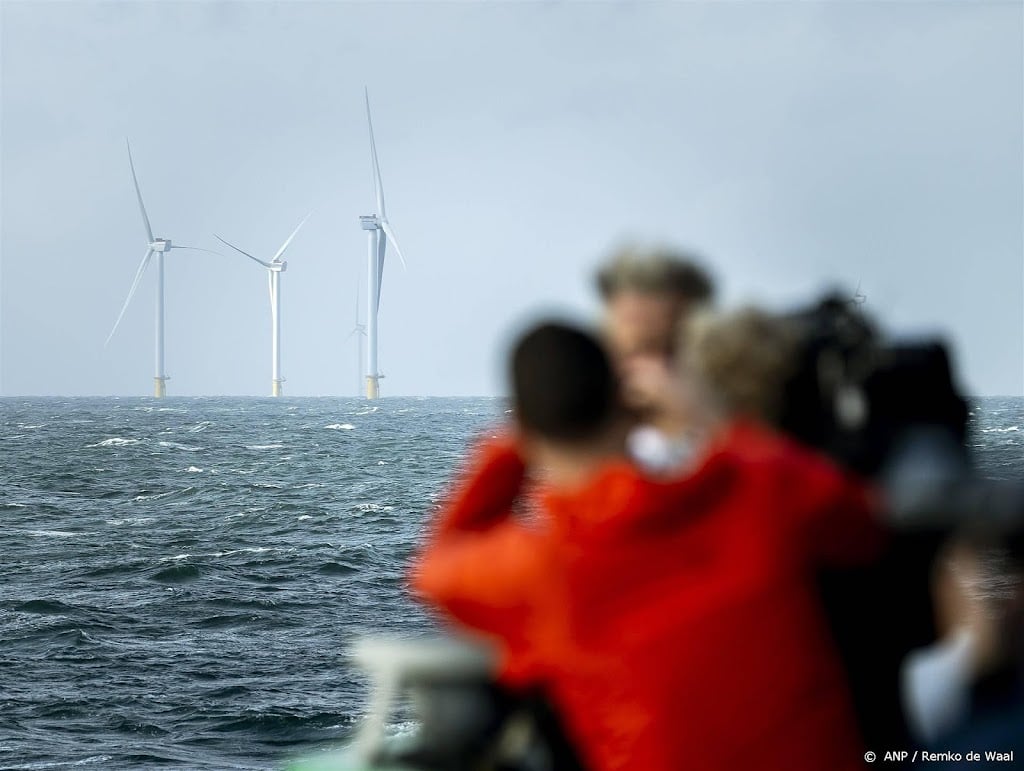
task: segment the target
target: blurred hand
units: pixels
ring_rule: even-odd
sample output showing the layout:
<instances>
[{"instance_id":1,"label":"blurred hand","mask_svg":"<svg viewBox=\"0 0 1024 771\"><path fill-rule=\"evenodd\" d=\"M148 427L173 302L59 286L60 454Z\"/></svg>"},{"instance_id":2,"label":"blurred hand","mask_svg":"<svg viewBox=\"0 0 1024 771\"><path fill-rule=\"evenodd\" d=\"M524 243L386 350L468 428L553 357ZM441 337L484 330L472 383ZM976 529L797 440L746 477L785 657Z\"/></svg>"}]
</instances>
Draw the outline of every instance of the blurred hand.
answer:
<instances>
[{"instance_id":1,"label":"blurred hand","mask_svg":"<svg viewBox=\"0 0 1024 771\"><path fill-rule=\"evenodd\" d=\"M1000 614L998 604L989 597L991 589L985 585L991 581L983 561L976 549L960 541L953 541L937 561L933 592L940 635L948 636L960 629L969 631L972 641L972 665L975 673L983 672L998 662L1000 646Z\"/></svg>"},{"instance_id":2,"label":"blurred hand","mask_svg":"<svg viewBox=\"0 0 1024 771\"><path fill-rule=\"evenodd\" d=\"M623 397L627 406L648 416L659 423L683 428L690 423L692 408L685 383L664 357L650 354L637 354L622 360L620 368L620 376L622 380Z\"/></svg>"}]
</instances>

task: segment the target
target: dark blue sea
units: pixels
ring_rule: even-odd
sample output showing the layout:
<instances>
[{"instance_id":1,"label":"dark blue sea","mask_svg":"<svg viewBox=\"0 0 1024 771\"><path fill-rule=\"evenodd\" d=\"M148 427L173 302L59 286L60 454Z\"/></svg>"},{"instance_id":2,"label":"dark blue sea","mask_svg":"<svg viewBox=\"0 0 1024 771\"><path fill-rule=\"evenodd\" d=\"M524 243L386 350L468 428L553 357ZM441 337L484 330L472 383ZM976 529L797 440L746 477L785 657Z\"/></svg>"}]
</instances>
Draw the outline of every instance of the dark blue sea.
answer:
<instances>
[{"instance_id":1,"label":"dark blue sea","mask_svg":"<svg viewBox=\"0 0 1024 771\"><path fill-rule=\"evenodd\" d=\"M365 631L417 636L434 628L433 622L405 593L402 576L428 515L471 437L501 417L503 402L496 399L386 399L375 403L338 399L3 399L0 404L0 769L95 767L99 769L279 769L287 760L335 745L349 736L362 713L367 685L346 659L346 647ZM1001 479L1024 474L1024 398L991 398L974 403L972 443L982 472Z\"/></svg>"}]
</instances>

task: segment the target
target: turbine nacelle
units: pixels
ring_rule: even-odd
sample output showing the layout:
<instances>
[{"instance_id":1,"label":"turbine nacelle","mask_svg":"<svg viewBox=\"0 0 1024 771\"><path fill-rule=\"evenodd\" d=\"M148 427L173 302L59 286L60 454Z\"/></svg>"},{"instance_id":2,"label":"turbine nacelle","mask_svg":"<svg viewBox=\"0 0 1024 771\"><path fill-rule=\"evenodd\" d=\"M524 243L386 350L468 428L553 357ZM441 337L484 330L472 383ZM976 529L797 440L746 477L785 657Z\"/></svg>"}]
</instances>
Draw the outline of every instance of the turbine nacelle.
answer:
<instances>
[{"instance_id":1,"label":"turbine nacelle","mask_svg":"<svg viewBox=\"0 0 1024 771\"><path fill-rule=\"evenodd\" d=\"M371 231L380 229L380 219L375 215L364 215L360 217L361 229Z\"/></svg>"},{"instance_id":2,"label":"turbine nacelle","mask_svg":"<svg viewBox=\"0 0 1024 771\"><path fill-rule=\"evenodd\" d=\"M172 248L172 243L170 239L155 238L149 245L150 249L155 252L169 252Z\"/></svg>"},{"instance_id":3,"label":"turbine nacelle","mask_svg":"<svg viewBox=\"0 0 1024 771\"><path fill-rule=\"evenodd\" d=\"M287 261L275 261L270 263L269 268L272 272L280 273L285 271L287 268Z\"/></svg>"}]
</instances>

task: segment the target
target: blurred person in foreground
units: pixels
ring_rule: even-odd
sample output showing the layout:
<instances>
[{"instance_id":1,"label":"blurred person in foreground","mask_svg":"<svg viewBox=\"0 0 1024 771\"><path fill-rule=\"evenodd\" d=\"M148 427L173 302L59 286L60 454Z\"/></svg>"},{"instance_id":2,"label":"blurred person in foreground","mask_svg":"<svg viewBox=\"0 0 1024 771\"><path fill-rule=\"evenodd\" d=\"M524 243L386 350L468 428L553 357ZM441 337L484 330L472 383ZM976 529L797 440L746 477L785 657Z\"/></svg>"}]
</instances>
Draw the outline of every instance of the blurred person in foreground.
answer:
<instances>
[{"instance_id":1,"label":"blurred person in foreground","mask_svg":"<svg viewBox=\"0 0 1024 771\"><path fill-rule=\"evenodd\" d=\"M934 568L934 598L941 635L934 644L914 651L904 662L902 692L906 713L913 732L924 747L939 753L981 753L981 761L1003 762L1021 759L1010 754L1024 752L1024 528L1001 534L975 525L966 527L950 540ZM941 767L959 767L956 761L948 758Z\"/></svg>"},{"instance_id":2,"label":"blurred person in foreground","mask_svg":"<svg viewBox=\"0 0 1024 771\"><path fill-rule=\"evenodd\" d=\"M764 315L752 312L697 323L687 332L685 369L708 439L686 477L656 481L619 456L626 428L614 375L596 342L580 331L558 325L541 325L519 340L511 360L515 420L504 436L479 447L439 518L413 572L413 588L464 626L496 641L503 652L499 678L509 688L541 687L562 719L588 769L645 769L850 771L861 768L863 754L841 668L819 609L812 575L816 565L869 560L881 546L868 490L827 461L765 428L763 417L777 401L787 338L785 330ZM542 476L542 517L531 524L514 515L528 475Z\"/></svg>"},{"instance_id":3,"label":"blurred person in foreground","mask_svg":"<svg viewBox=\"0 0 1024 771\"><path fill-rule=\"evenodd\" d=\"M636 423L627 436L627 448L631 457L647 470L657 473L673 473L692 457L696 440L675 366L681 336L679 328L695 312L712 305L715 287L710 277L695 258L685 254L667 250L627 248L615 253L597 273L597 287L604 306L603 333L622 385L623 404L633 413Z\"/></svg>"}]
</instances>

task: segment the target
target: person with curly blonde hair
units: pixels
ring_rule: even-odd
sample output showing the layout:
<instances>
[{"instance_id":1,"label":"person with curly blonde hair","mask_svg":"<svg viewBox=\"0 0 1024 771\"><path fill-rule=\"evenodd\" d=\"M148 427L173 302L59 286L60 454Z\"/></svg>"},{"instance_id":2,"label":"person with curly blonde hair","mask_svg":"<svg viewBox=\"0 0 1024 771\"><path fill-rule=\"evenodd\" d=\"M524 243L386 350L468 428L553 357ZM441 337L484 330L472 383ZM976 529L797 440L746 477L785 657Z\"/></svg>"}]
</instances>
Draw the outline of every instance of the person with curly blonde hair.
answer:
<instances>
[{"instance_id":1,"label":"person with curly blonde hair","mask_svg":"<svg viewBox=\"0 0 1024 771\"><path fill-rule=\"evenodd\" d=\"M705 407L719 419L732 416L756 419L767 424L774 424L781 406L785 382L792 371L796 340L794 331L785 320L752 307L727 314L702 313L689 320L680 330L684 355L679 365L682 375L693 381Z\"/></svg>"}]
</instances>

